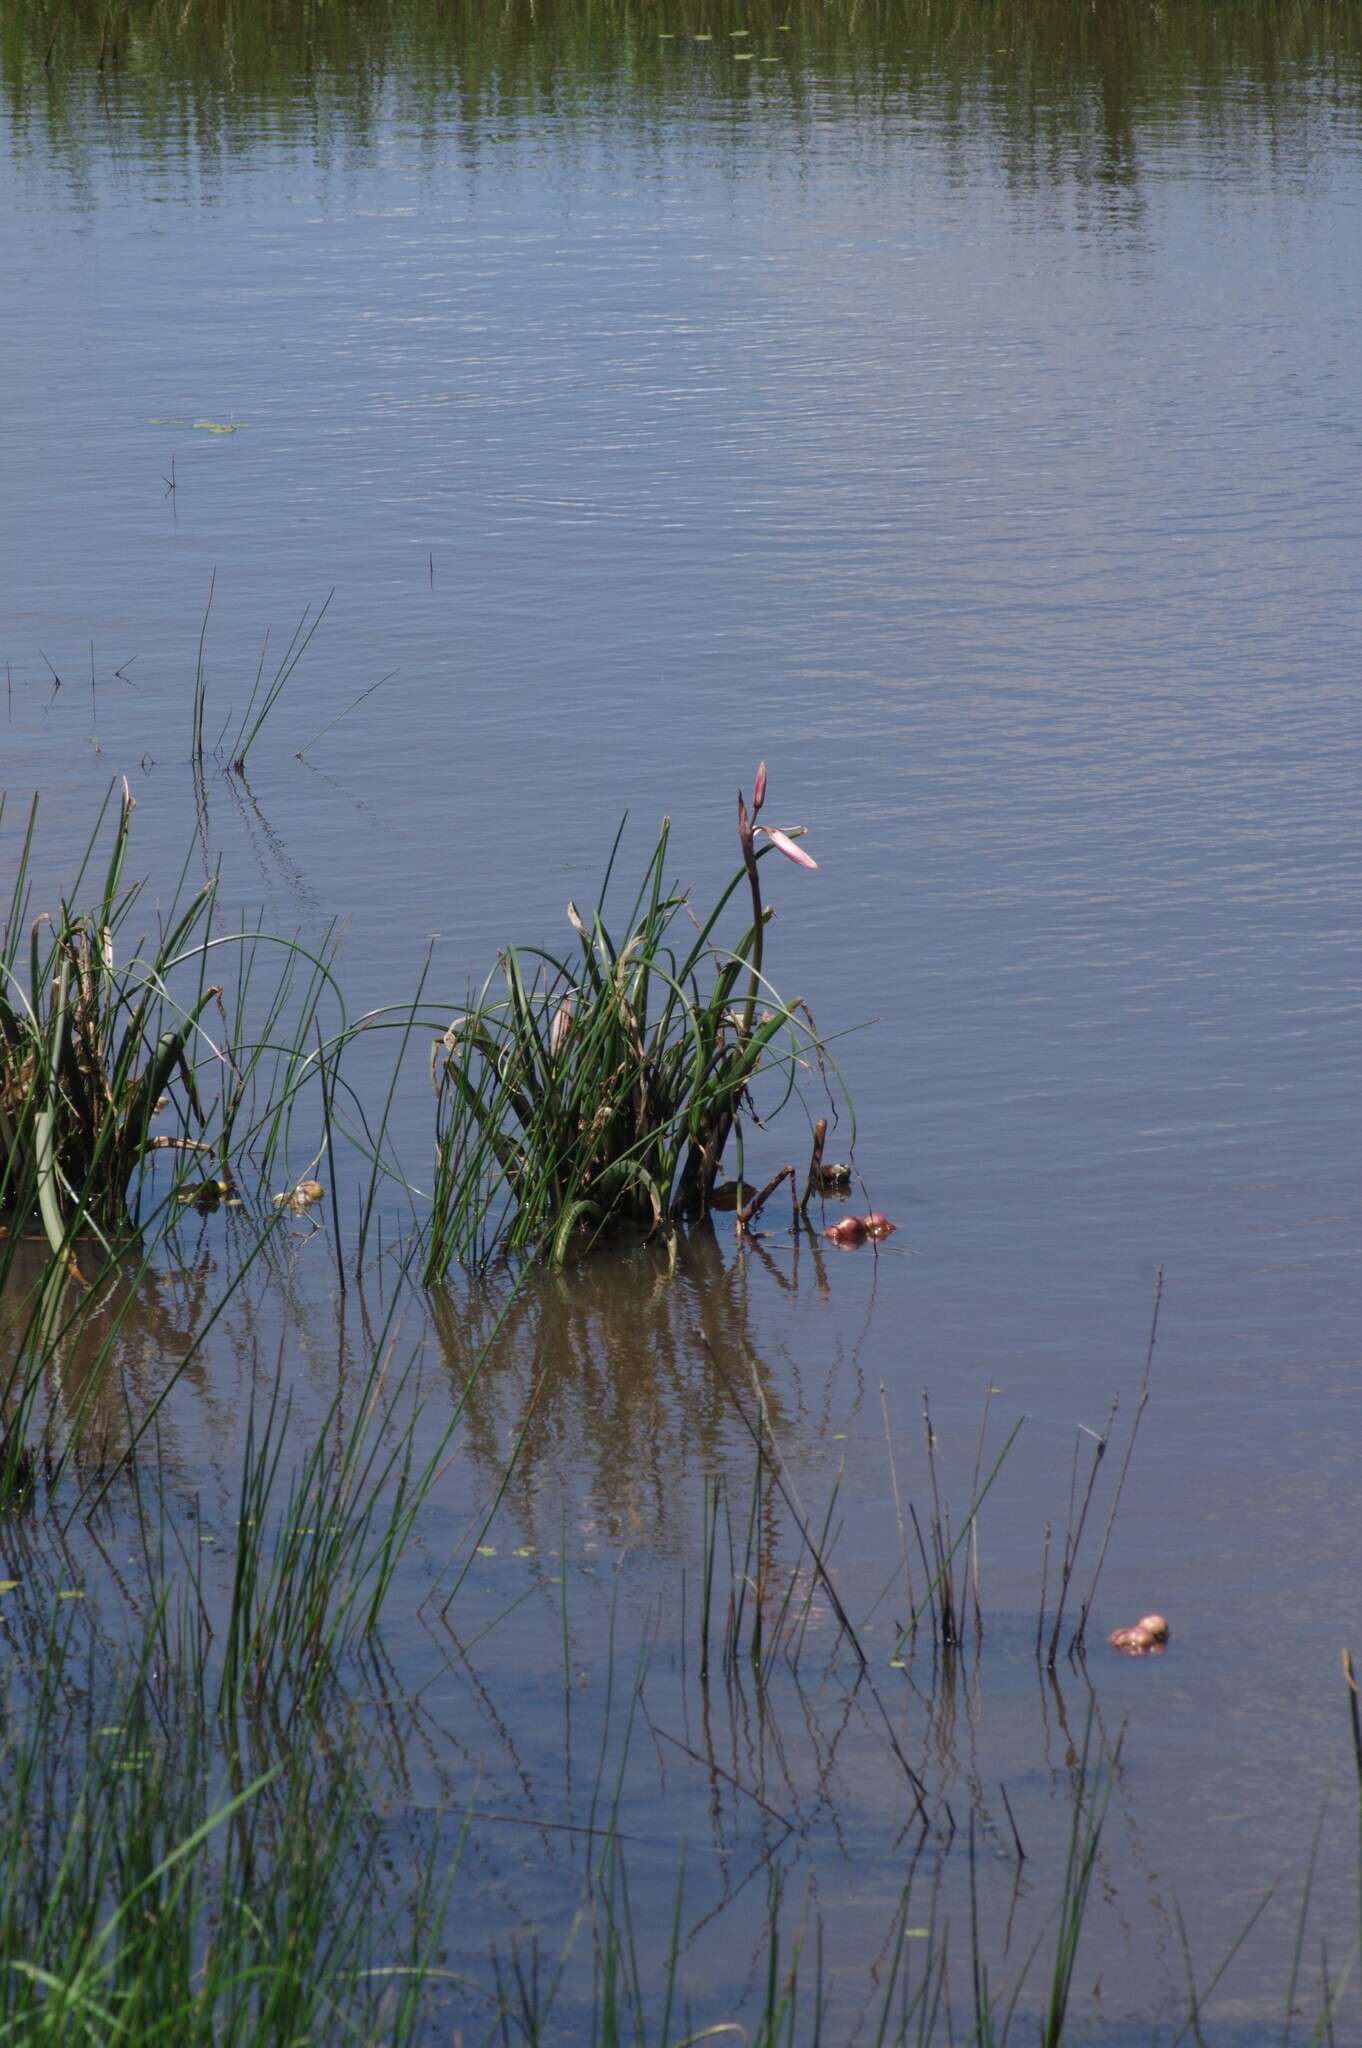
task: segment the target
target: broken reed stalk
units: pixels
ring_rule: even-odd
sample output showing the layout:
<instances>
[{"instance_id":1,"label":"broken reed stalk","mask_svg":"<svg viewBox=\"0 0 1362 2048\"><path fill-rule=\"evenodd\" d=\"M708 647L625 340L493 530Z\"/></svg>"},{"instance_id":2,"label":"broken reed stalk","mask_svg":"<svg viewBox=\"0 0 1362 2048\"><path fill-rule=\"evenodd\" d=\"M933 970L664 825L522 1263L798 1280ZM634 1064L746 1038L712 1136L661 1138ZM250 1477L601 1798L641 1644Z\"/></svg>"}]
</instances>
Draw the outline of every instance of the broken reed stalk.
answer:
<instances>
[{"instance_id":1,"label":"broken reed stalk","mask_svg":"<svg viewBox=\"0 0 1362 2048\"><path fill-rule=\"evenodd\" d=\"M299 748L295 752L295 758L302 760L310 748L314 745L378 689L397 675L400 671L392 670L371 683Z\"/></svg>"},{"instance_id":2,"label":"broken reed stalk","mask_svg":"<svg viewBox=\"0 0 1362 2048\"><path fill-rule=\"evenodd\" d=\"M909 1514L917 1541L927 1587L925 1602L931 1614L934 1643L941 1641L942 1631L938 1623L937 1593L938 1575L932 1570L915 1505L909 1501ZM909 1628L915 1635L921 1607L913 1607L910 1612Z\"/></svg>"},{"instance_id":3,"label":"broken reed stalk","mask_svg":"<svg viewBox=\"0 0 1362 2048\"><path fill-rule=\"evenodd\" d=\"M744 1235L773 1193L788 1179L793 1187L794 1167L787 1164L777 1172L752 1200L737 1211L737 1235Z\"/></svg>"},{"instance_id":4,"label":"broken reed stalk","mask_svg":"<svg viewBox=\"0 0 1362 2048\"><path fill-rule=\"evenodd\" d=\"M1341 1653L1342 1668L1348 1692L1348 1701L1355 1767L1360 1792L1362 1792L1362 1714L1359 1710L1359 1690L1351 1650L1345 1646Z\"/></svg>"},{"instance_id":5,"label":"broken reed stalk","mask_svg":"<svg viewBox=\"0 0 1362 2048\"><path fill-rule=\"evenodd\" d=\"M725 1658L726 1669L731 1671L735 1667L741 1638L742 1623L749 1589L757 1590L752 1574L754 1542L760 1550L759 1529L761 1484L763 1472L763 1418L759 1409L756 1442L756 1457L742 1568L738 1578L736 1601L733 1611Z\"/></svg>"},{"instance_id":6,"label":"broken reed stalk","mask_svg":"<svg viewBox=\"0 0 1362 2048\"><path fill-rule=\"evenodd\" d=\"M191 756L196 764L203 765L203 724L206 695L205 654L206 635L215 591L216 569L214 565L210 578L210 587L199 636L195 675L192 711Z\"/></svg>"},{"instance_id":7,"label":"broken reed stalk","mask_svg":"<svg viewBox=\"0 0 1362 2048\"><path fill-rule=\"evenodd\" d=\"M886 1387L881 1381L880 1392L886 1444L899 1538L901 1563L904 1576L907 1600L910 1612L914 1606L912 1590L910 1562L890 1424Z\"/></svg>"},{"instance_id":8,"label":"broken reed stalk","mask_svg":"<svg viewBox=\"0 0 1362 2048\"><path fill-rule=\"evenodd\" d=\"M1070 1509L1061 1564L1059 1594L1047 1656L1048 1668L1053 1669L1056 1663L1066 1600L1093 1497L1099 1469L1107 1447L1119 1405L1118 1395L1113 1401L1105 1432L1101 1434L1081 1430L1076 1434L1073 1472L1071 1476ZM1079 1439L1083 1432L1094 1437L1093 1455L1076 1525L1073 1520L1074 1481L1076 1477Z\"/></svg>"},{"instance_id":9,"label":"broken reed stalk","mask_svg":"<svg viewBox=\"0 0 1362 2048\"><path fill-rule=\"evenodd\" d=\"M819 1190L823 1155L827 1130L827 1118L821 1117L815 1122L809 1166L804 1189L799 1205L800 1216L806 1216L812 1197Z\"/></svg>"},{"instance_id":10,"label":"broken reed stalk","mask_svg":"<svg viewBox=\"0 0 1362 2048\"><path fill-rule=\"evenodd\" d=\"M1042 1579L1039 1610L1037 1620L1035 1653L1038 1662L1042 1655L1045 1612L1048 1592L1048 1567L1052 1532L1051 1523L1047 1520L1044 1531L1042 1565Z\"/></svg>"},{"instance_id":11,"label":"broken reed stalk","mask_svg":"<svg viewBox=\"0 0 1362 2048\"><path fill-rule=\"evenodd\" d=\"M982 1622L978 1528L976 1520L971 1526L967 1558L967 1567L973 1602L976 1639L976 1647L982 1644L983 1628ZM977 1497L991 1401L995 1390L991 1383L987 1386L972 1482L972 1496Z\"/></svg>"},{"instance_id":12,"label":"broken reed stalk","mask_svg":"<svg viewBox=\"0 0 1362 2048\"><path fill-rule=\"evenodd\" d=\"M786 1654L792 1669L797 1672L811 1616L813 1596L817 1581L815 1575L809 1574L803 1604L796 1627L798 1632L792 1655ZM840 1460L824 1515L818 1546L820 1555L826 1558L830 1553L831 1528L845 1469L845 1460ZM792 1571L775 1632L775 1640L778 1645L783 1640L787 1617L796 1587L797 1573Z\"/></svg>"},{"instance_id":13,"label":"broken reed stalk","mask_svg":"<svg viewBox=\"0 0 1362 2048\"><path fill-rule=\"evenodd\" d=\"M927 1454L933 1504L931 1531L934 1557L937 1566L934 1582L938 1587L939 1638L943 1647L953 1647L960 1642L961 1618L957 1611L953 1579L950 1566L954 1551L944 1530L935 1458L936 1440L931 1420L928 1393L923 1391L923 1414Z\"/></svg>"},{"instance_id":14,"label":"broken reed stalk","mask_svg":"<svg viewBox=\"0 0 1362 2048\"><path fill-rule=\"evenodd\" d=\"M999 1788L1013 1837L1018 1863L1025 1861L1026 1856L1005 1784L1000 1779Z\"/></svg>"},{"instance_id":15,"label":"broken reed stalk","mask_svg":"<svg viewBox=\"0 0 1362 2048\"><path fill-rule=\"evenodd\" d=\"M933 1575L926 1560L926 1552L915 1510L910 1502L909 1511L929 1578L926 1594L905 1627L900 1630L894 1655L901 1657L905 1643L910 1642L925 1609L934 1604L943 1570L949 1568L956 1552L967 1537L971 1526L993 1486L1025 1421L1022 1415L1014 1424L991 1468L982 1488L971 1505L962 1530L950 1543L941 1566Z\"/></svg>"},{"instance_id":16,"label":"broken reed stalk","mask_svg":"<svg viewBox=\"0 0 1362 2048\"><path fill-rule=\"evenodd\" d=\"M255 682L232 747L231 768L236 775L244 776L249 751L282 694L323 620L335 593L333 587L308 624L312 607L306 606L275 674L262 693L260 687L264 661L263 648Z\"/></svg>"},{"instance_id":17,"label":"broken reed stalk","mask_svg":"<svg viewBox=\"0 0 1362 2048\"><path fill-rule=\"evenodd\" d=\"M701 1596L701 1653L700 1680L706 1684L709 1674L709 1644L715 1555L717 1544L718 1498L719 1483L716 1476L706 1474L704 1486L703 1533L704 1563Z\"/></svg>"},{"instance_id":18,"label":"broken reed stalk","mask_svg":"<svg viewBox=\"0 0 1362 2048\"><path fill-rule=\"evenodd\" d=\"M332 1123L332 1095L335 1081L329 1079L319 1019L313 1015L321 1091L324 1134L334 1238L334 1255L339 1291L343 1301L346 1293L346 1283L338 1207L337 1185L339 1165L334 1146Z\"/></svg>"},{"instance_id":19,"label":"broken reed stalk","mask_svg":"<svg viewBox=\"0 0 1362 2048\"><path fill-rule=\"evenodd\" d=\"M1083 1653L1087 1623L1107 1553L1142 1418L1149 1399L1150 1382L1163 1288L1163 1268L1161 1264L1157 1272L1154 1300L1141 1389L1091 1582L1081 1607L1077 1624L1070 1645L1071 1652Z\"/></svg>"}]
</instances>

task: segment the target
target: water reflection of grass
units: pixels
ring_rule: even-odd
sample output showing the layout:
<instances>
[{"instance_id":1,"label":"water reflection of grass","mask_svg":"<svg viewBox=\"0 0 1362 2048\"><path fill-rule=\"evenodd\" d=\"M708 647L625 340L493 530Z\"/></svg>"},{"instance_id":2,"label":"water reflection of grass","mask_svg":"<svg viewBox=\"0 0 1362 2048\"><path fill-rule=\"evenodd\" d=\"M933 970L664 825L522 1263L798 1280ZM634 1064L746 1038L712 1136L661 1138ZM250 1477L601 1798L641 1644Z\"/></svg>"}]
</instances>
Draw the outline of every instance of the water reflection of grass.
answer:
<instances>
[{"instance_id":1,"label":"water reflection of grass","mask_svg":"<svg viewBox=\"0 0 1362 2048\"><path fill-rule=\"evenodd\" d=\"M8 1531L0 1616L6 1651L6 1732L0 1768L0 2038L37 2042L443 2042L461 2024L468 2040L669 2043L741 2036L771 2047L850 2036L828 2032L834 1985L845 1986L849 1960L826 1946L818 1900L794 1892L784 1854L808 1822L778 1785L745 1773L721 1726L757 1710L779 1755L778 1698L756 1664L746 1702L740 1668L697 1684L702 1715L685 1737L659 1726L650 1698L649 1652L615 1658L598 1746L567 1828L581 1851L562 1870L562 1931L551 1940L511 1922L480 1962L458 1930L469 1914L465 1854L506 1819L473 1796L428 1819L413 1804L410 1751L430 1739L385 1647L397 1559L421 1501L420 1461L410 1416L376 1361L356 1416L285 1479L289 1419L277 1389L263 1401L242 1462L235 1554L215 1558L148 1468L136 1476L121 1515L139 1554L115 1570L100 1532L18 1521ZM905 1831L898 1896L866 1947L874 1957L856 2037L881 2043L1089 2038L1073 2017L1079 1957L1093 1963L1088 1919L1122 1758L1093 1693L1074 1728L1055 1684L1065 1751L1055 1778L1068 1823L1059 1860L1038 1871L1014 1829L1006 1855L979 1786L958 1826L943 1807ZM751 1995L736 2004L727 1977L707 1995L695 1959L720 1924L694 1908L707 1886L678 1858L665 1919L638 1897L640 1848L625 1777L649 1737L753 1814L750 1872L720 1894L720 1913L755 1885ZM1013 1952L994 1920L1000 1857L1011 1870L1007 1925L1030 1893L1026 1940ZM1227 1958L1187 1997L1183 2033L1207 2022ZM963 1862L964 1906L951 1913L942 1882L952 1857ZM962 1681L955 1664L933 1676L937 1704ZM547 1843L559 1822L527 1814ZM819 1710L796 1690L799 1718Z\"/></svg>"},{"instance_id":2,"label":"water reflection of grass","mask_svg":"<svg viewBox=\"0 0 1362 2048\"><path fill-rule=\"evenodd\" d=\"M947 9L883 0L851 9L812 0L698 0L690 7L625 0L549 0L547 5L489 10L470 1L413 0L302 9L273 0L192 0L176 9L134 0L110 8L100 0L12 0L0 13L0 85L17 120L40 119L91 149L102 146L105 124L80 118L128 95L119 112L172 154L210 148L265 119L273 132L311 140L320 102L357 145L374 140L385 117L430 135L454 122L469 145L502 132L512 109L570 124L577 114L597 113L602 92L618 93L621 114L647 125L721 102L775 123L783 141L808 139L813 76L820 122L837 113L863 123L922 99L947 130L989 135L1015 178L1135 179L1140 133L1178 119L1229 144L1234 134L1274 129L1284 102L1318 79L1342 95L1356 95L1362 30L1357 10L1322 0L1245 0L1230 9L1202 0L1167 8L1116 0L1095 9L1083 0L966 0Z\"/></svg>"},{"instance_id":3,"label":"water reflection of grass","mask_svg":"<svg viewBox=\"0 0 1362 2048\"><path fill-rule=\"evenodd\" d=\"M219 1543L151 1438L95 1489L42 1483L6 1516L0 1619L6 1654L5 1742L0 1757L0 2040L272 2043L284 2039L435 2042L463 2023L471 2040L679 2041L718 2027L770 2045L825 2039L831 1981L845 1989L850 1960L825 1948L817 1898L800 1899L789 1868L810 1825L782 1719L807 1728L819 1756L817 1804L840 1804L838 1745L873 1739L875 1679L837 1607L833 1512L796 1519L773 1480L783 1469L776 1405L761 1409L747 1501L709 1489L701 1563L714 1595L717 1651L707 1672L699 1655L700 1603L691 1581L690 1719L675 1723L652 1671L651 1627L635 1659L614 1624L596 1654L604 1698L576 1695L584 1646L563 1591L563 1710L583 1776L560 1821L538 1793L520 1823L581 1841L562 1873L557 1933L517 1927L513 1904L489 1955L470 1948L462 1855L517 1818L486 1799L477 1776L450 1774L435 1814L413 1790L414 1760L458 1755L425 1704L433 1688L462 1687L506 1751L508 1785L525 1772L511 1728L523 1655L514 1640L553 1580L536 1581L497 1618L465 1572L487 1532L483 1522L439 1572L446 1649L411 1656L412 1558L448 1520L431 1514L451 1450L464 1434L481 1437L486 1472L536 1495L547 1445L526 1430L508 1446L506 1393L482 1410L479 1398L531 1343L555 1350L558 1376L532 1406L549 1424L572 1404L574 1367L599 1352L601 1291L576 1308L571 1277L548 1275L542 1302L488 1330L447 1319L441 1344L458 1370L453 1398L414 1377L419 1348L399 1353L397 1295L357 1378L346 1375L303 1444L280 1372L260 1377ZM1070 2039L1074 1988L1122 1757L1080 1664L1074 1674L1084 1705L1073 1727L1058 1673L1047 1676L1064 1745L1056 1783L1069 1815L1067 1844L1052 1867L1007 1829L957 1748L956 1709L972 1724L981 1642L931 1627L906 1659L904 1702L885 1701L902 1742L912 1726L921 1805L904 1792L902 1893L874 1934L862 2038L884 2042L1001 2041L1024 2020L1048 2044ZM752 1825L724 1825L751 1860L748 1878L721 1888L678 1859L667 1926L637 1873L653 1747L670 1772L689 1766ZM651 1349L676 1371L679 1336L662 1300L718 1286L704 1260L672 1277L662 1259L640 1254L636 1290L621 1295L616 1342L650 1297ZM647 1442L643 1414L686 1409L695 1390L681 1375L664 1402L645 1388L634 1423L601 1428L601 1453L620 1462ZM722 1925L748 1889L765 1898L742 1922L759 1962L748 1995L734 1985ZM995 1921L1000 1862L1009 1868L1029 1933L1013 1954ZM717 1378L696 1428L717 1451L732 1392ZM754 1770L745 1725L755 1715L777 1772ZM723 1971L708 1996L695 1971L714 1939ZM731 1358L743 1336L718 1310L709 1328ZM579 1391L579 1418L612 1391L598 1376ZM946 1880L954 1857L967 1887L952 1909ZM1203 2017L1219 1973L1192 1996ZM490 1656L503 1673L489 1684L474 1668Z\"/></svg>"}]
</instances>

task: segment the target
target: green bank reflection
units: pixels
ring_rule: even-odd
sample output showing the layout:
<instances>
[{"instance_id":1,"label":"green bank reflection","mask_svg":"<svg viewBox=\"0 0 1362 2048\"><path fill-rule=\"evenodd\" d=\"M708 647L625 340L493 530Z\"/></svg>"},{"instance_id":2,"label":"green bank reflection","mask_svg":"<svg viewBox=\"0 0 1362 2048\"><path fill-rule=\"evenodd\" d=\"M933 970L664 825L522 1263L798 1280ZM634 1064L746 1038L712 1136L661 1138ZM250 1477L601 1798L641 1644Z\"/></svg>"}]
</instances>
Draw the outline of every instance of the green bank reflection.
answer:
<instances>
[{"instance_id":1,"label":"green bank reflection","mask_svg":"<svg viewBox=\"0 0 1362 2048\"><path fill-rule=\"evenodd\" d=\"M854 8L794 1L561 0L487 8L467 0L297 5L291 0L132 0L110 7L101 0L12 0L0 13L0 85L18 141L61 138L81 152L116 151L124 125L168 159L226 157L265 133L300 146L366 151L396 124L415 143L456 135L473 152L532 126L568 137L575 122L610 116L640 131L693 121L756 120L785 145L835 118L896 125L915 117L974 141L983 132L1017 179L1135 178L1143 142L1189 128L1226 149L1266 138L1277 148L1288 120L1355 118L1362 82L1362 11L1326 0L1247 0L1226 9L1201 0L1164 8L1136 0L959 0L949 6L878 0Z\"/></svg>"}]
</instances>

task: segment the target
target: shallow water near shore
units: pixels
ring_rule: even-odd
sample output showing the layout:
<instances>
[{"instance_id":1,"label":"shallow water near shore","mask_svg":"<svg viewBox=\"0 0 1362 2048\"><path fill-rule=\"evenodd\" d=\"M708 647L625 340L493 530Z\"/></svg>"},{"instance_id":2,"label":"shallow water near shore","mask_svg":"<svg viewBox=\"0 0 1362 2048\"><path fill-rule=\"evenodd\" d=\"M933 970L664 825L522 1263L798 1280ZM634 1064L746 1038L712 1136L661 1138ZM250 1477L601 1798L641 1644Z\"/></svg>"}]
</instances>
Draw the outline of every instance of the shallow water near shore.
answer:
<instances>
[{"instance_id":1,"label":"shallow water near shore","mask_svg":"<svg viewBox=\"0 0 1362 2048\"><path fill-rule=\"evenodd\" d=\"M401 1906L409 1841L464 1842L428 2038L496 2025L495 1954L568 1955L553 2038L589 2037L593 1953L569 1942L606 1811L623 1845L643 1982L663 1974L684 1858L678 1994L695 2025L750 2024L762 2000L772 1872L789 1927L822 1921L825 2039L877 2038L888 1939L911 1866L910 1928L970 1925L970 1879L1000 1982L1047 1942L1085 1728L1120 1750L1071 2008L1084 2039L1175 2038L1188 2010L1180 1916L1203 1986L1276 1885L1209 2007L1217 2041L1280 2038L1307 1869L1323 1811L1300 2008L1353 1967L1337 2038L1360 2039L1351 1736L1337 1658L1357 1629L1359 896L1362 36L1338 8L837 10L513 10L489 20L411 3L283 25L256 7L119 18L8 9L0 38L0 242L8 397L0 566L5 887L36 789L35 901L52 905L112 777L129 777L149 922L182 873L218 875L223 929L255 913L317 945L340 920L337 978L353 1013L411 998L433 940L425 1001L454 1015L504 942L561 940L566 897L591 901L621 815L630 880L671 814L676 875L706 901L733 867L733 797L766 758L773 822L805 825L819 871L774 876L770 971L831 1033L857 1109L857 1173L896 1235L856 1254L790 1236L774 1204L756 1243L716 1229L530 1279L510 1306L503 1276L422 1292L399 1269L414 1203L387 1192L366 1268L338 1295L330 1206L288 1223L245 1278L157 1418L156 1457L183 1526L230 1550L249 1397L280 1369L305 1444L386 1347L432 1443L480 1362L450 1454L395 1574L366 1709L390 1731L385 1893ZM862 1675L768 1468L756 1493L764 1611L801 1617L799 1662L700 1683L699 1618L707 1502L722 1502L721 1583L742 1584L759 1388L790 1495L816 1530L868 1660ZM145 1408L240 1265L243 1222L187 1212L156 1275L124 1303L109 1432ZM90 1614L116 1639L138 1606L134 1514L116 1487L58 1568L35 1527L6 1530L0 1628L26 1643L77 1565ZM1138 1403L1161 1268L1151 1388L1081 1663L1036 1661L1047 1528L1050 1609L1072 1489L1119 1398L1080 1594ZM1020 1418L979 1520L980 1644L896 1655L924 1578L905 1507L931 1512L923 1391L954 1531ZM239 775L187 763L200 635L209 742L236 734L269 629L266 671L331 592L325 617ZM392 1140L416 1190L429 1189L433 1111L423 1038L393 1098ZM758 1181L809 1146L799 1106L748 1141ZM1164 1656L1123 1661L1102 1638L1154 1607L1174 1624ZM347 1084L381 1106L394 1045L358 1042ZM335 1176L343 1242L353 1252L366 1168L344 1151Z\"/></svg>"}]
</instances>

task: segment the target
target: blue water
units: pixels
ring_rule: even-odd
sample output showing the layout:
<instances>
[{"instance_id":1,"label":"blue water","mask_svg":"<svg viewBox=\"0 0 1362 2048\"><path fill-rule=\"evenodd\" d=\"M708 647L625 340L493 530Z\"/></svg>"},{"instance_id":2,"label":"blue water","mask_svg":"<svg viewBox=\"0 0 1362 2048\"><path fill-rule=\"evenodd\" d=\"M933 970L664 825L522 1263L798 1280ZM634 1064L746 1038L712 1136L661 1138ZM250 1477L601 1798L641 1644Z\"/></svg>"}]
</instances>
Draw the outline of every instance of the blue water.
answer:
<instances>
[{"instance_id":1,"label":"blue water","mask_svg":"<svg viewBox=\"0 0 1362 2048\"><path fill-rule=\"evenodd\" d=\"M638 860L669 812L679 873L704 893L732 865L734 796L766 758L775 822L806 824L818 873L780 870L768 966L840 1039L869 1193L901 1226L879 1255L813 1257L779 1234L692 1286L665 1346L649 1321L658 1277L581 1281L583 1357L680 1348L686 1363L618 1405L569 1370L518 1529L565 1501L658 1588L694 1553L701 1468L744 1449L729 1419L701 1444L684 1423L704 1368L693 1325L733 1296L784 1405L802 1483L821 1507L841 1459L846 1583L869 1598L897 1558L879 1383L922 1486L918 1406L925 1385L964 1500L985 1389L1026 1428L985 1524L998 1647L969 1735L1024 1808L1041 1713L1028 1651L1045 1522L1063 1523L1075 1429L1134 1412L1158 1267L1166 1274L1153 1388L1103 1585L1100 1632L1157 1605L1174 1619L1174 1647L1155 1665L1099 1664L1106 1721L1130 1721L1101 1952L1109 2020L1153 2009L1181 1977L1169 1900L1214 1964L1277 1873L1302 1871L1322 1798L1340 1806L1326 1849L1346 1869L1346 1731L1336 1656L1354 1628L1359 1145L1362 414L1362 129L1356 96L1310 74L1135 113L1124 162L1042 103L1022 122L1008 78L978 78L966 119L943 89L860 91L813 47L739 92L722 60L676 45L676 79L640 108L617 80L465 119L453 94L414 108L398 77L363 130L325 102L308 122L242 98L221 131L149 122L137 87L0 127L0 264L5 382L0 584L6 860L30 789L42 791L39 873L55 879L95 793L126 772L138 801L134 858L168 895L195 827L188 719L205 601L209 735L234 732L260 658L334 590L325 619L249 761L249 792L209 776L209 838L227 914L249 905L312 936L343 917L342 978L357 1009L410 994L429 938L451 1012L505 939L562 937L564 898L588 899L621 813ZM897 1896L883 1749L863 1730L839 1788L846 1840L808 1831L806 1857L859 1971L857 1933ZM1239 2018L1279 2012L1296 1906L1285 1894L1241 1964ZM560 1704L520 1639L493 1637L527 1742L555 1756ZM416 1072L394 1124L413 1179L429 1177L430 1101ZM1031 1825L1057 1840L1050 1779L1038 1770ZM770 1170L806 1143L798 1125L762 1140Z\"/></svg>"}]
</instances>

